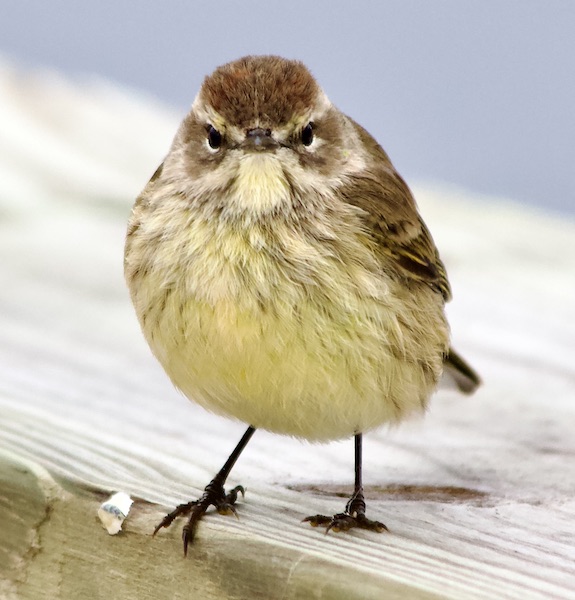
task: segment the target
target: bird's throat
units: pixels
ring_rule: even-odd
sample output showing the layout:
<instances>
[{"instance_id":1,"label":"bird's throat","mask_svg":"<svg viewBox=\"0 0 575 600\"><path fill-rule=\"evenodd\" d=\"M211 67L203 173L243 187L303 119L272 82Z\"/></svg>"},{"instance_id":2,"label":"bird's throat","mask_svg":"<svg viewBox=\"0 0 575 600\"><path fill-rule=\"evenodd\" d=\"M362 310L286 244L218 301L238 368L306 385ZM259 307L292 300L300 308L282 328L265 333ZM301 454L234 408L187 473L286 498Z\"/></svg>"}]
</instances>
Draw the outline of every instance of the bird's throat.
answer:
<instances>
[{"instance_id":1,"label":"bird's throat","mask_svg":"<svg viewBox=\"0 0 575 600\"><path fill-rule=\"evenodd\" d=\"M290 187L279 158L275 153L268 152L254 153L244 154L240 160L230 200L236 210L251 214L255 217L266 215L275 212L283 206L290 206Z\"/></svg>"}]
</instances>

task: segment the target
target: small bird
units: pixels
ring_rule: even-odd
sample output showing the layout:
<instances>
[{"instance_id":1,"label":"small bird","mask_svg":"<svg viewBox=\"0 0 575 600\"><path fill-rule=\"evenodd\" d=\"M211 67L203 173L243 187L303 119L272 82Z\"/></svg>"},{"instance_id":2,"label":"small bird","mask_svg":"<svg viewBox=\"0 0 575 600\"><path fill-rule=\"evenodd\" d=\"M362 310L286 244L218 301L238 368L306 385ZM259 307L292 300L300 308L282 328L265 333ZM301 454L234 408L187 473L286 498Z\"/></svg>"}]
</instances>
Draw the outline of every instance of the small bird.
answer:
<instances>
[{"instance_id":1,"label":"small bird","mask_svg":"<svg viewBox=\"0 0 575 600\"><path fill-rule=\"evenodd\" d=\"M136 201L129 221L125 249L125 275L137 316L148 344L175 386L187 397L208 410L250 425L232 454L198 500L177 506L155 529L169 526L178 515L190 515L183 533L184 553L194 538L198 523L211 505L220 513L233 513L241 485L226 493L223 485L240 454L257 428L318 443L355 436L355 489L342 514L310 516L303 520L339 532L356 527L376 531L388 529L383 523L367 518L362 482L362 434L424 410L444 371L450 371L460 390L469 394L480 384L476 372L451 348L444 305L451 295L445 268L408 187L382 148L368 132L334 106L303 63L274 56L248 56L222 66L206 77L164 160Z\"/></svg>"}]
</instances>

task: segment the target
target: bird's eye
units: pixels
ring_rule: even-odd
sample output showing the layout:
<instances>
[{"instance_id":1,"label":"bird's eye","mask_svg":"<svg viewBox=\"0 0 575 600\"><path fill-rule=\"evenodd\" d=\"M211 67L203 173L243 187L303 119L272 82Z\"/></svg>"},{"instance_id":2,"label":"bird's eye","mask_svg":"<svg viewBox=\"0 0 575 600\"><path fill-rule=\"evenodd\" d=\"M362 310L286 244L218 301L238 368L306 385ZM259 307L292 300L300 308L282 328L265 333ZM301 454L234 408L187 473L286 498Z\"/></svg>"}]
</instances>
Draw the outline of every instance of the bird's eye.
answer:
<instances>
[{"instance_id":1,"label":"bird's eye","mask_svg":"<svg viewBox=\"0 0 575 600\"><path fill-rule=\"evenodd\" d=\"M209 125L207 129L207 138L208 144L212 150L216 150L220 148L222 144L222 134L211 125Z\"/></svg>"},{"instance_id":2,"label":"bird's eye","mask_svg":"<svg viewBox=\"0 0 575 600\"><path fill-rule=\"evenodd\" d=\"M310 146L314 140L313 123L309 122L303 129L301 135L301 140L304 146Z\"/></svg>"}]
</instances>

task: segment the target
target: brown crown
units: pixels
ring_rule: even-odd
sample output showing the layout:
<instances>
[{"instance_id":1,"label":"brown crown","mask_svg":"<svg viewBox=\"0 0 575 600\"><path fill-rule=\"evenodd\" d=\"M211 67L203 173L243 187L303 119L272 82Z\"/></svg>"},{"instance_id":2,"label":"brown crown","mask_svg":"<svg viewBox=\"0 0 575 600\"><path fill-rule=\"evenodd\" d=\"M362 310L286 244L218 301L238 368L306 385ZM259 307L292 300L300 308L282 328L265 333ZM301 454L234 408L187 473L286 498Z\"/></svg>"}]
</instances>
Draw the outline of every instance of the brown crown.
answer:
<instances>
[{"instance_id":1,"label":"brown crown","mask_svg":"<svg viewBox=\"0 0 575 600\"><path fill-rule=\"evenodd\" d=\"M205 78L201 91L201 99L210 105L228 122L242 128L253 127L257 122L260 126L267 125L283 125L290 121L294 115L303 115L314 106L316 97L320 88L311 74L303 63L274 56L248 56L219 67L210 75Z\"/></svg>"}]
</instances>

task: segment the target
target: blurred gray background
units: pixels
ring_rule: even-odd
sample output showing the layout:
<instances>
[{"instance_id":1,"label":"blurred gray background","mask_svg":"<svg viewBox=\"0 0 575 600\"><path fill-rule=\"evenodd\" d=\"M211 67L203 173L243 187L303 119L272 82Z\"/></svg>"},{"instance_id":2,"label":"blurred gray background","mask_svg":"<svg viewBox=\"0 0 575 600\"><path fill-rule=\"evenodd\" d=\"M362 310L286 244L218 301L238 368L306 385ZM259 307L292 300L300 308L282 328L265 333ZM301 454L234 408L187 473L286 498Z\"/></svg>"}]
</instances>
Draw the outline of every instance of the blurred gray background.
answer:
<instances>
[{"instance_id":1,"label":"blurred gray background","mask_svg":"<svg viewBox=\"0 0 575 600\"><path fill-rule=\"evenodd\" d=\"M0 0L0 54L24 68L49 67L75 77L95 75L148 94L185 113L203 79L215 66L249 53L274 53L305 61L336 105L359 121L380 141L408 182L446 182L477 192L502 196L564 214L575 214L575 2L571 0L421 0L351 1L269 0L136 2L128 0L100 0L91 3L70 0Z\"/></svg>"}]
</instances>

